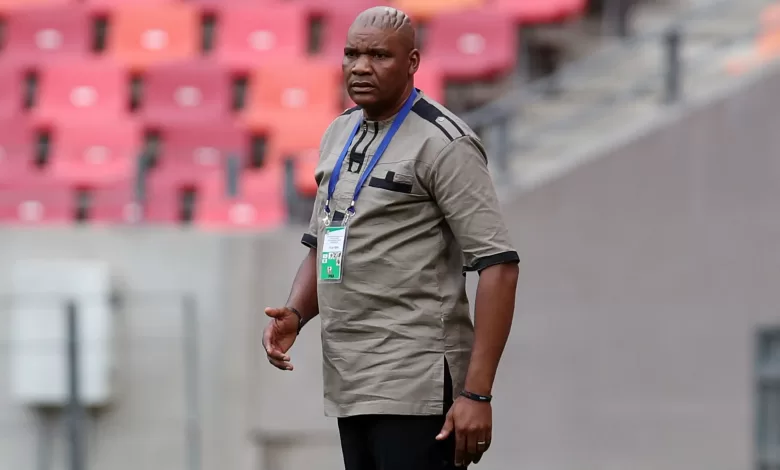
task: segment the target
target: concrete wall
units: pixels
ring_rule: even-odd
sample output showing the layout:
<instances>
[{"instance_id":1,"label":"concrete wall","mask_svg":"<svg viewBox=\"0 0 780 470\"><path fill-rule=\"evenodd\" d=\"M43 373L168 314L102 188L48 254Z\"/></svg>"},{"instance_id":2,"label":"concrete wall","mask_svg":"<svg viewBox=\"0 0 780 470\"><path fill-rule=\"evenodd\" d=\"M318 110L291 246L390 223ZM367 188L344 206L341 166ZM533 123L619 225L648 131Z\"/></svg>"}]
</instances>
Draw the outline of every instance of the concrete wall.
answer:
<instances>
[{"instance_id":1,"label":"concrete wall","mask_svg":"<svg viewBox=\"0 0 780 470\"><path fill-rule=\"evenodd\" d=\"M780 219L777 215L780 185L780 71L774 71L734 94L678 119L507 205L506 212L522 261L517 318L496 385L494 448L478 468L561 470L748 470L752 457L752 342L757 324L780 324ZM122 314L124 328L122 390L115 407L96 419L90 434L91 469L184 469L181 326L174 296L153 298L148 292L191 291L198 300L201 330L200 380L204 469L282 470L316 467L325 470L341 467L334 422L323 419L317 323L308 326L293 351L295 373L278 373L264 362L259 342L263 306L284 303L291 278L303 254L297 230L255 237L223 237L176 231L0 231L0 286L7 285L9 262L19 258L70 257L107 259L114 265L119 283L135 292ZM6 399L6 371L0 356L0 468L35 469L35 420ZM273 267L261 275L260 266Z\"/></svg>"}]
</instances>

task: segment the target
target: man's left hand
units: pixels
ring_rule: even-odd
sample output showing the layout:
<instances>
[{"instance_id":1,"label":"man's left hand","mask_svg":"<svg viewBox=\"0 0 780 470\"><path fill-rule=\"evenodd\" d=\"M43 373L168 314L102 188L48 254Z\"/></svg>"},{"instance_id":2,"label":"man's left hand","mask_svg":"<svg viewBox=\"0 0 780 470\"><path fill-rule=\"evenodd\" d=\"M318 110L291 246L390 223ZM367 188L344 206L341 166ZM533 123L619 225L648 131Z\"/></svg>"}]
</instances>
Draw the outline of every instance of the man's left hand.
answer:
<instances>
[{"instance_id":1,"label":"man's left hand","mask_svg":"<svg viewBox=\"0 0 780 470\"><path fill-rule=\"evenodd\" d=\"M443 442L454 430L456 439L455 466L467 466L472 463L478 463L490 446L492 437L492 409L491 404L474 401L463 397L458 397L447 414L445 424L436 439Z\"/></svg>"}]
</instances>

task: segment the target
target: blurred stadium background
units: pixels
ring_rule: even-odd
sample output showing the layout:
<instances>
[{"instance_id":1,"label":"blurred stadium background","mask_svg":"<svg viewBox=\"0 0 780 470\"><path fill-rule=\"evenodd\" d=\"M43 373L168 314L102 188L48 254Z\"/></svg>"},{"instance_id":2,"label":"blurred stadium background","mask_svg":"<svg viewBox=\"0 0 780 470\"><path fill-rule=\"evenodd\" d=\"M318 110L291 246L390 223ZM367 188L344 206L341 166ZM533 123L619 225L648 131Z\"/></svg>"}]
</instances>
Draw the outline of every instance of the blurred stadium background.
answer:
<instances>
[{"instance_id":1,"label":"blurred stadium background","mask_svg":"<svg viewBox=\"0 0 780 470\"><path fill-rule=\"evenodd\" d=\"M335 423L322 417L318 323L307 328L293 351L296 373L279 374L266 364L260 343L264 306L283 303L304 250L298 241L316 189L311 175L322 130L350 103L340 84L340 55L348 24L374 0L0 0L0 468L12 470L285 470L342 468ZM768 0L393 0L417 20L423 63L416 85L463 116L483 136L522 263L516 321L496 385L494 446L478 468L489 470L780 470L780 65L780 3Z\"/></svg>"}]
</instances>

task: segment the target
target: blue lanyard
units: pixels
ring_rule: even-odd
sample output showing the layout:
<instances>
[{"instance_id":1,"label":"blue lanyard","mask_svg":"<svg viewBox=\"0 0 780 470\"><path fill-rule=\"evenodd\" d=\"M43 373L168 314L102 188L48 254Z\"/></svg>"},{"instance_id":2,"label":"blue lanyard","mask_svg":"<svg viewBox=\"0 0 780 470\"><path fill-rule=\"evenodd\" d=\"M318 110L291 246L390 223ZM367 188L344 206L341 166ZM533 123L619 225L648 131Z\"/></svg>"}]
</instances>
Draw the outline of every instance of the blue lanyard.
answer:
<instances>
[{"instance_id":1,"label":"blue lanyard","mask_svg":"<svg viewBox=\"0 0 780 470\"><path fill-rule=\"evenodd\" d=\"M394 120L387 134L383 139L378 148L374 156L368 164L358 181L348 212L353 215L355 211L354 207L363 186L366 180L389 145L390 142L409 113L417 97L417 92L414 88L411 94ZM353 140L363 122L362 116L353 129L338 159L330 176L328 188L328 196L324 208L326 213L330 215L330 208L329 204L333 196L340 174L344 160L351 146Z\"/></svg>"}]
</instances>

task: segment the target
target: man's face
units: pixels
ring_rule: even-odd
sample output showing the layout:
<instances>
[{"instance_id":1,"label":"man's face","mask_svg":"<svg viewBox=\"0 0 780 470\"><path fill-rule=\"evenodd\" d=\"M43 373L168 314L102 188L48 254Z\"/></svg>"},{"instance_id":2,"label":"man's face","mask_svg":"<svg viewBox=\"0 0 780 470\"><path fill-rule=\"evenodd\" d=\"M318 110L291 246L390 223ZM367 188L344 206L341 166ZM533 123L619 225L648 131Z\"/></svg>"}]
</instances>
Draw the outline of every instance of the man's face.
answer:
<instances>
[{"instance_id":1,"label":"man's face","mask_svg":"<svg viewBox=\"0 0 780 470\"><path fill-rule=\"evenodd\" d=\"M417 52L409 50L395 31L354 26L349 30L343 61L343 71L345 83L350 97L357 105L370 110L395 105L405 90L417 67Z\"/></svg>"}]
</instances>

